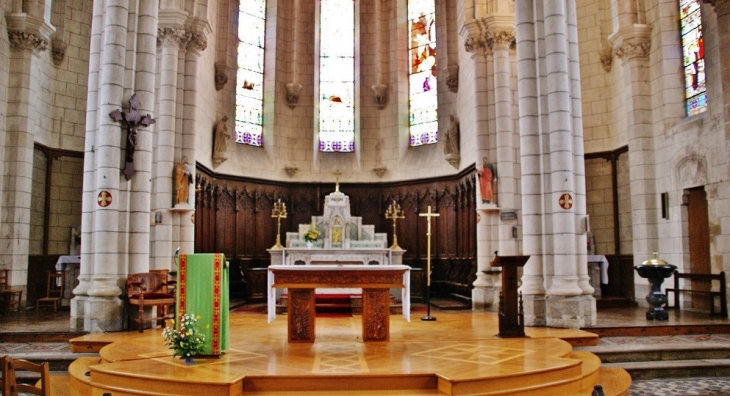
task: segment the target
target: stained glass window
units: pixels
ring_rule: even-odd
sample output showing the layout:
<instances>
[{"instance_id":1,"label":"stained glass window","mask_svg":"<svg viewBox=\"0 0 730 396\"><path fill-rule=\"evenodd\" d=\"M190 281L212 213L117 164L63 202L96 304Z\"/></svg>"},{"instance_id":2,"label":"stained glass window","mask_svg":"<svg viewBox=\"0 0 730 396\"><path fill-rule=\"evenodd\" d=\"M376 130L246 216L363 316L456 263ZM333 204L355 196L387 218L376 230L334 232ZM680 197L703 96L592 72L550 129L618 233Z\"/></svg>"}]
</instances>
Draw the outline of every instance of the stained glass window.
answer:
<instances>
[{"instance_id":1,"label":"stained glass window","mask_svg":"<svg viewBox=\"0 0 730 396\"><path fill-rule=\"evenodd\" d=\"M263 76L266 0L240 0L239 11L237 64L235 126L235 142L257 146L262 146L263 114Z\"/></svg>"},{"instance_id":2,"label":"stained glass window","mask_svg":"<svg viewBox=\"0 0 730 396\"><path fill-rule=\"evenodd\" d=\"M683 50L685 85L685 95L686 111L688 116L695 115L705 111L707 106L705 71L704 48L704 40L702 31L701 14L701 0L680 0L680 15L681 37Z\"/></svg>"},{"instance_id":3,"label":"stained glass window","mask_svg":"<svg viewBox=\"0 0 730 396\"><path fill-rule=\"evenodd\" d=\"M339 0L321 0L319 90L319 150L325 152L354 152L354 147L354 34L354 2Z\"/></svg>"},{"instance_id":4,"label":"stained glass window","mask_svg":"<svg viewBox=\"0 0 730 396\"><path fill-rule=\"evenodd\" d=\"M409 60L409 104L410 146L415 146L438 143L437 95L436 72L436 43L435 0L408 0Z\"/></svg>"}]
</instances>

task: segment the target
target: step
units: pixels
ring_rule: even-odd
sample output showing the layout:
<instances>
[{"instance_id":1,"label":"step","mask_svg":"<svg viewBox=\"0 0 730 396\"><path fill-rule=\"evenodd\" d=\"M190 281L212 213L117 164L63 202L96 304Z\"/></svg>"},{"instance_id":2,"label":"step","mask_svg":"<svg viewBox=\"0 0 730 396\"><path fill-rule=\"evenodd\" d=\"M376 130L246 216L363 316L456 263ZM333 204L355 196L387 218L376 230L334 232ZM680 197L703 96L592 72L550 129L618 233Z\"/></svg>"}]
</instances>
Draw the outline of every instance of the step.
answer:
<instances>
[{"instance_id":1,"label":"step","mask_svg":"<svg viewBox=\"0 0 730 396\"><path fill-rule=\"evenodd\" d=\"M723 344L698 344L649 345L599 345L584 349L595 354L605 363L615 363L651 361L661 361L707 359L730 359L730 346Z\"/></svg>"},{"instance_id":2,"label":"step","mask_svg":"<svg viewBox=\"0 0 730 396\"><path fill-rule=\"evenodd\" d=\"M730 376L730 359L695 359L693 360L678 360L656 361L629 362L609 363L603 363L601 368L620 368L626 370L631 376L632 380L642 380L659 378L698 377L726 377Z\"/></svg>"}]
</instances>

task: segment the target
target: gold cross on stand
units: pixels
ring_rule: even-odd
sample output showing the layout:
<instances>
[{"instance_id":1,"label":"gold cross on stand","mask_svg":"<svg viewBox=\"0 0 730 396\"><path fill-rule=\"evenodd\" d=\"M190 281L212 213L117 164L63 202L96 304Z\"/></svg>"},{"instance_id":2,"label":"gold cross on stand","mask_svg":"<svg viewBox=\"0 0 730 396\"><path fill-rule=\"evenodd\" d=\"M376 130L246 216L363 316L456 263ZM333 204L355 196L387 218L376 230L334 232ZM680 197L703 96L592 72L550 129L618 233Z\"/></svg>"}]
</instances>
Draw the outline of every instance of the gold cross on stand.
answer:
<instances>
[{"instance_id":1,"label":"gold cross on stand","mask_svg":"<svg viewBox=\"0 0 730 396\"><path fill-rule=\"evenodd\" d=\"M430 302L431 270L431 217L440 217L440 214L431 212L431 206L429 205L426 213L419 213L419 217L426 217L427 221L427 297L426 295L427 303L427 315L421 318L422 321L435 321L437 318L430 316Z\"/></svg>"},{"instance_id":2,"label":"gold cross on stand","mask_svg":"<svg viewBox=\"0 0 730 396\"><path fill-rule=\"evenodd\" d=\"M343 173L339 170L336 171L332 173L335 177L336 181L335 192L340 192L339 187L339 178L342 174Z\"/></svg>"},{"instance_id":3,"label":"gold cross on stand","mask_svg":"<svg viewBox=\"0 0 730 396\"><path fill-rule=\"evenodd\" d=\"M397 240L396 225L398 219L403 219L406 217L402 213L400 205L394 200L392 204L388 207L385 214L385 219L393 219L393 243L390 249L393 250L403 250L398 244Z\"/></svg>"}]
</instances>

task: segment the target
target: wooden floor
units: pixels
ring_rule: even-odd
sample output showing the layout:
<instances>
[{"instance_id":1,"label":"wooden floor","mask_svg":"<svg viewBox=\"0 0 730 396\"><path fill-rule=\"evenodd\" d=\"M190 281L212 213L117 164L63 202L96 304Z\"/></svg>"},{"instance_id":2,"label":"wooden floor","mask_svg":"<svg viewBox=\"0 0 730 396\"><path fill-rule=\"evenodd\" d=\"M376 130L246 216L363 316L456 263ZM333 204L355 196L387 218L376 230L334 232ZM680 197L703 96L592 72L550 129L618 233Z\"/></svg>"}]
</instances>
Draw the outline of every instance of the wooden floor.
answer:
<instances>
[{"instance_id":1,"label":"wooden floor","mask_svg":"<svg viewBox=\"0 0 730 396\"><path fill-rule=\"evenodd\" d=\"M134 332L89 334L72 340L72 348L77 351L99 350L100 359L79 359L70 366L72 394L101 396L105 391L116 395L276 395L311 394L392 395L482 394L519 395L590 395L595 384L602 384L606 395L626 393L631 382L627 373L600 369L600 361L593 354L572 351L572 345L592 345L598 342L595 334L580 330L545 328L525 328L526 338L499 339L497 315L487 313L478 315L444 311L438 313L435 322L420 321L417 314L410 323L398 315L391 315L391 336L388 342L363 343L359 338L361 329L360 316L316 319L317 336L314 344L290 344L286 342L287 320L283 315L268 325L265 314L232 313L230 319L230 348L221 358L197 358L194 365L186 366L165 347L159 330L147 330L141 334Z\"/></svg>"}]
</instances>

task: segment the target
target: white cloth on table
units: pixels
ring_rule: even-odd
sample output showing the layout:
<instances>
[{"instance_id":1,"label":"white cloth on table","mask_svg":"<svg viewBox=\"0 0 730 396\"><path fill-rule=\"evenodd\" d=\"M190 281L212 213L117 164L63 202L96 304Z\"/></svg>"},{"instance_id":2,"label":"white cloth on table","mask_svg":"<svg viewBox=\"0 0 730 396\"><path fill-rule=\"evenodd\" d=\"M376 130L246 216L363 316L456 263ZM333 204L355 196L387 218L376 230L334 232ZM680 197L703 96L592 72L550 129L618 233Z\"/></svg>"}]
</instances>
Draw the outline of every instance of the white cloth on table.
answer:
<instances>
[{"instance_id":1,"label":"white cloth on table","mask_svg":"<svg viewBox=\"0 0 730 396\"><path fill-rule=\"evenodd\" d=\"M601 273L601 284L608 284L608 269L609 263L604 255L587 255L587 262L596 262L600 263Z\"/></svg>"},{"instance_id":2,"label":"white cloth on table","mask_svg":"<svg viewBox=\"0 0 730 396\"><path fill-rule=\"evenodd\" d=\"M71 263L81 263L81 256L63 255L65 256L60 256L56 263L55 268L57 272L61 272L65 270L65 265ZM57 286L61 286L61 279L57 279Z\"/></svg>"}]
</instances>

